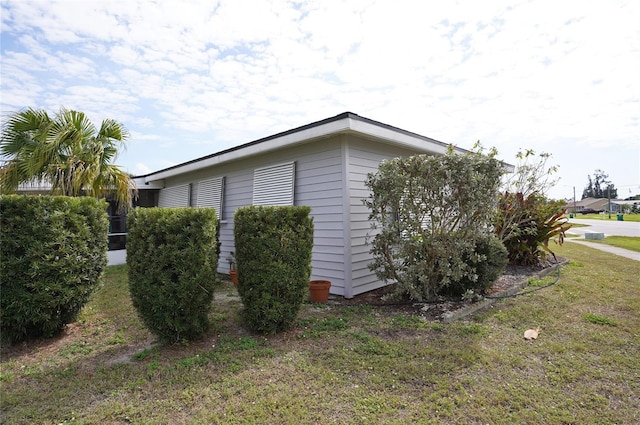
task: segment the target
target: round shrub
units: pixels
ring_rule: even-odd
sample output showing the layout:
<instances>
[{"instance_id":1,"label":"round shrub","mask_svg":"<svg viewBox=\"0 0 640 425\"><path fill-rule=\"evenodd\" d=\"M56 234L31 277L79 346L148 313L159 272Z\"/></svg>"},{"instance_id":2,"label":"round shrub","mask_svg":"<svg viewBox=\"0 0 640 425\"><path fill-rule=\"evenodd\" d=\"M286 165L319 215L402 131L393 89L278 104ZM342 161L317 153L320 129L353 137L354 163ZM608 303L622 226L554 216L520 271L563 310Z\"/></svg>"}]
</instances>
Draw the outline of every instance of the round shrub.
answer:
<instances>
[{"instance_id":1,"label":"round shrub","mask_svg":"<svg viewBox=\"0 0 640 425\"><path fill-rule=\"evenodd\" d=\"M164 342L176 342L200 337L209 327L208 314L210 310L215 288L218 281L216 272L218 261L216 233L217 221L215 210L207 208L138 208L129 212L128 219L127 259L130 291L132 302L144 324Z\"/></svg>"},{"instance_id":2,"label":"round shrub","mask_svg":"<svg viewBox=\"0 0 640 425\"><path fill-rule=\"evenodd\" d=\"M475 269L476 280L472 280L468 275L451 287L451 295L459 296L470 290L477 294L484 294L501 275L503 273L508 262L508 252L504 244L495 236L488 235L478 238L475 243L475 249L473 253L464 257L467 264Z\"/></svg>"},{"instance_id":3,"label":"round shrub","mask_svg":"<svg viewBox=\"0 0 640 425\"><path fill-rule=\"evenodd\" d=\"M98 285L103 271L107 264L107 246L108 220L106 212L107 205L105 201L87 197L77 198L57 196L26 196L10 195L0 197L0 275L1 279L0 298L0 316L2 339L8 341L18 341L33 337L50 337L59 333L65 325L73 321Z\"/></svg>"},{"instance_id":4,"label":"round shrub","mask_svg":"<svg viewBox=\"0 0 640 425\"><path fill-rule=\"evenodd\" d=\"M291 326L308 294L308 286L311 269L311 259L313 244L313 219L309 216L310 208L303 206L284 206L273 207L251 206L238 209L234 216L234 230L238 284L238 290L244 306L243 317L248 327L252 330L263 333L275 333Z\"/></svg>"}]
</instances>

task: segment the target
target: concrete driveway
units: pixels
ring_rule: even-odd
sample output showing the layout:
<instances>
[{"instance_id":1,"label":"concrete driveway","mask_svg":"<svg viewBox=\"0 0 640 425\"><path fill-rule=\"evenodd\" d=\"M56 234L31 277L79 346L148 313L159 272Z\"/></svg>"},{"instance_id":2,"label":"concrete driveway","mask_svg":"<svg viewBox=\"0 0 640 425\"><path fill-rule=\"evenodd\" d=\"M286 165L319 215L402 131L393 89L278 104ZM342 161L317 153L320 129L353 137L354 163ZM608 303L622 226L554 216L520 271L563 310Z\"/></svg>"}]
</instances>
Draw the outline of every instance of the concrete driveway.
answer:
<instances>
[{"instance_id":1,"label":"concrete driveway","mask_svg":"<svg viewBox=\"0 0 640 425\"><path fill-rule=\"evenodd\" d=\"M570 229L568 232L582 236L586 233L603 233L607 236L625 236L640 237L640 222L610 221L606 220L573 218L569 220L570 223L583 224L590 227L575 227Z\"/></svg>"},{"instance_id":2,"label":"concrete driveway","mask_svg":"<svg viewBox=\"0 0 640 425\"><path fill-rule=\"evenodd\" d=\"M605 236L625 236L640 237L640 223L636 222L612 221L592 219L582 219L574 218L569 220L569 223L584 224L589 227L577 227L569 229L567 233L579 235L584 238L585 233L604 233ZM592 242L588 242L581 239L575 239L567 238L565 241L582 244L590 247L638 261L640 261L640 253L613 246Z\"/></svg>"}]
</instances>

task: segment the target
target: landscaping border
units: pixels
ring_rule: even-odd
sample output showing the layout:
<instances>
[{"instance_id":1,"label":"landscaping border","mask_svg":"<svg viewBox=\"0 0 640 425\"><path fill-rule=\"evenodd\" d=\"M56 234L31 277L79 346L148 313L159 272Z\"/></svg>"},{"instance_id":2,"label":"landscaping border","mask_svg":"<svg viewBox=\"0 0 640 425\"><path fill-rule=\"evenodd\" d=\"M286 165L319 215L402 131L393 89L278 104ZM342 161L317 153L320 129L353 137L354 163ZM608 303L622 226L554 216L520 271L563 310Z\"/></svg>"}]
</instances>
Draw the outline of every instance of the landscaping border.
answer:
<instances>
[{"instance_id":1,"label":"landscaping border","mask_svg":"<svg viewBox=\"0 0 640 425\"><path fill-rule=\"evenodd\" d=\"M556 271L563 265L568 263L567 259L561 257L558 262L538 272L532 276L523 276L521 280L515 285L503 291L491 295L491 298L486 298L474 303L465 305L458 309L443 314L442 319L442 323L451 323L487 308L496 302L502 299L516 296L519 292L527 286L529 279L533 278L537 279L541 279Z\"/></svg>"}]
</instances>

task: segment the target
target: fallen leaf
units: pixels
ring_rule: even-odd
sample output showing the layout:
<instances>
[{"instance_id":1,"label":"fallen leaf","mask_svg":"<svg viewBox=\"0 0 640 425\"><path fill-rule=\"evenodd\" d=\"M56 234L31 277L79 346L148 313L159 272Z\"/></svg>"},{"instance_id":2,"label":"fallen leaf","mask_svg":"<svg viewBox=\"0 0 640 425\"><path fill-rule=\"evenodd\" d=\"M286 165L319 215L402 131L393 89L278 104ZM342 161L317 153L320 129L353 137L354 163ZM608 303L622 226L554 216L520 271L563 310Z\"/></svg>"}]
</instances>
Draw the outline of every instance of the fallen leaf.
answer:
<instances>
[{"instance_id":1,"label":"fallen leaf","mask_svg":"<svg viewBox=\"0 0 640 425\"><path fill-rule=\"evenodd\" d=\"M540 329L538 328L536 329L529 329L524 332L524 338L527 340L537 339L538 336L540 332Z\"/></svg>"}]
</instances>

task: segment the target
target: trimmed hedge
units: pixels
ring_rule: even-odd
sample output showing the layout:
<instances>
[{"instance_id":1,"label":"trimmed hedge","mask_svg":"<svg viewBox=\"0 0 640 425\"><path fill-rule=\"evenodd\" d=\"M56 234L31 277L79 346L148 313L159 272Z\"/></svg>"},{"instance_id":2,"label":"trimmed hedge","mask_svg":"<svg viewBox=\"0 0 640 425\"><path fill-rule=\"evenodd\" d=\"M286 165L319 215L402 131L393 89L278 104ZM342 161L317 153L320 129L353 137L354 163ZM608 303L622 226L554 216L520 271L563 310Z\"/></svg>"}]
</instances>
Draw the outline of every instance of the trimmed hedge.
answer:
<instances>
[{"instance_id":1,"label":"trimmed hedge","mask_svg":"<svg viewBox=\"0 0 640 425\"><path fill-rule=\"evenodd\" d=\"M103 271L107 264L108 220L105 201L87 197L38 196L0 195L0 276L1 280L0 299L0 317L2 338L7 341L18 341L38 336L50 337L59 333L65 325L73 321L99 283Z\"/></svg>"},{"instance_id":2,"label":"trimmed hedge","mask_svg":"<svg viewBox=\"0 0 640 425\"><path fill-rule=\"evenodd\" d=\"M238 275L238 290L244 306L243 317L248 327L252 330L264 333L273 333L286 329L292 325L303 302L308 296L308 286L311 269L311 259L313 244L313 219L309 216L310 208L305 206L280 206L276 207L250 206L238 209L234 216L234 232L236 256L236 267Z\"/></svg>"},{"instance_id":3,"label":"trimmed hedge","mask_svg":"<svg viewBox=\"0 0 640 425\"><path fill-rule=\"evenodd\" d=\"M208 315L218 279L216 273L218 261L216 230L217 218L215 210L208 208L137 208L130 211L128 217L127 259L130 291L132 302L144 324L165 343L199 338L209 327Z\"/></svg>"}]
</instances>

